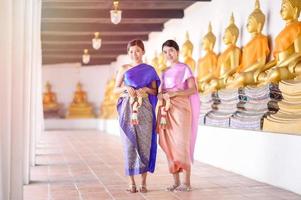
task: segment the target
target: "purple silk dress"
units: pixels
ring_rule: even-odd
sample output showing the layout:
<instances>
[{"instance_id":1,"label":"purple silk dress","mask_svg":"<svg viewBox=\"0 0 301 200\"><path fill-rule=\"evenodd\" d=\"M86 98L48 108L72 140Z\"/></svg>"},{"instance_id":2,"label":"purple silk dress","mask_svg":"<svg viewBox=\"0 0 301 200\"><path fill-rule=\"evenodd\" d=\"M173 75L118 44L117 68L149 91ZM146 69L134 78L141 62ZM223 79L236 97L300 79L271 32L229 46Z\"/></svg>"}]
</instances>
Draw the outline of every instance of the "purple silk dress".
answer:
<instances>
[{"instance_id":1,"label":"purple silk dress","mask_svg":"<svg viewBox=\"0 0 301 200\"><path fill-rule=\"evenodd\" d=\"M118 117L119 115L120 132L124 146L125 168L126 175L135 175L147 172L154 172L156 159L157 147L157 135L155 131L156 123L155 109L157 102L157 96L148 94L148 97L144 98L141 107L139 108L138 115L139 125L131 125L131 117L132 109L129 95L126 94L119 98L117 105ZM145 64L140 64L125 72L124 77L124 81L125 85L133 87L135 89L146 87L151 87L152 82L155 80L158 88L160 84L160 79L152 66Z\"/></svg>"}]
</instances>

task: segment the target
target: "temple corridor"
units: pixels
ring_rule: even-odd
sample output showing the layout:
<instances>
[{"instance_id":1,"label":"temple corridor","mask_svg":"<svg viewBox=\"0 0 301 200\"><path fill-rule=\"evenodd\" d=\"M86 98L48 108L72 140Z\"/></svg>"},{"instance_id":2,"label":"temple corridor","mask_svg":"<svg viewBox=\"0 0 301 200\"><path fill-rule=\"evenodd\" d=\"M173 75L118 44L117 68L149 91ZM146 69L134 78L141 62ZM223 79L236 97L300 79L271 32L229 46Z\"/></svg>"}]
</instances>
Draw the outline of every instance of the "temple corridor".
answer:
<instances>
[{"instance_id":1,"label":"temple corridor","mask_svg":"<svg viewBox=\"0 0 301 200\"><path fill-rule=\"evenodd\" d=\"M150 174L147 181L149 192L144 194L140 193L132 194L125 192L128 183L123 171L123 163L122 146L119 137L95 131L50 131L43 134L38 144L36 153L37 165L31 168L31 183L24 186L24 200L93 200L169 200L258 200L301 200L301 197L293 193L232 173L198 162L194 163L192 171L192 182L193 190L190 192L166 192L164 189L170 184L172 180L167 170L167 164L164 156L160 148L158 149L157 166L154 174ZM137 186L141 177L136 177Z\"/></svg>"}]
</instances>

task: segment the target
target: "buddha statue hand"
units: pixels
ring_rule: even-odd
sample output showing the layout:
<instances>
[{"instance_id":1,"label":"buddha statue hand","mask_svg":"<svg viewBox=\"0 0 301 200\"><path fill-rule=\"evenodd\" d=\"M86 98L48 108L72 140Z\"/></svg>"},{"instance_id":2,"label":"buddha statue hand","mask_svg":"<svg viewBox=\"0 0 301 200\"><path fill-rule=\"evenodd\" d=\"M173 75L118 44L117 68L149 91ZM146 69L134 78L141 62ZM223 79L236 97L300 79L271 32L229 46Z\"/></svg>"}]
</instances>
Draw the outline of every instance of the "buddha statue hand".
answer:
<instances>
[{"instance_id":1,"label":"buddha statue hand","mask_svg":"<svg viewBox=\"0 0 301 200\"><path fill-rule=\"evenodd\" d=\"M301 73L301 65L300 60L301 62L301 56L300 56L291 63L290 63L288 68L290 72L291 73L297 76L299 75L300 77Z\"/></svg>"},{"instance_id":2,"label":"buddha statue hand","mask_svg":"<svg viewBox=\"0 0 301 200\"><path fill-rule=\"evenodd\" d=\"M254 71L253 78L255 83L261 82L259 81L263 79L262 78L266 77L266 73L264 71L263 73L261 69L258 69Z\"/></svg>"}]
</instances>

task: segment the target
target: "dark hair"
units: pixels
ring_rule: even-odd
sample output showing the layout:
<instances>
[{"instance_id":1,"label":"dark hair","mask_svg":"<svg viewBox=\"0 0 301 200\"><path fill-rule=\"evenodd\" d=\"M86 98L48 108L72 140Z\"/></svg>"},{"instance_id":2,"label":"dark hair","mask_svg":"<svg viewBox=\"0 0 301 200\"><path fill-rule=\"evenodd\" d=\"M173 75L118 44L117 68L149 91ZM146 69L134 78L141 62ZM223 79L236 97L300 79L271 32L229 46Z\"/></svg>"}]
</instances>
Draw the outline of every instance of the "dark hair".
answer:
<instances>
[{"instance_id":1,"label":"dark hair","mask_svg":"<svg viewBox=\"0 0 301 200\"><path fill-rule=\"evenodd\" d=\"M135 40L130 40L132 41L128 42L127 47L127 51L129 51L129 48L133 46L137 46L140 47L144 52L145 50L144 45L142 40L138 39L133 39Z\"/></svg>"},{"instance_id":2,"label":"dark hair","mask_svg":"<svg viewBox=\"0 0 301 200\"><path fill-rule=\"evenodd\" d=\"M162 45L162 51L164 47L164 46L171 47L175 48L178 52L179 51L179 47L177 43L178 42L176 42L173 40L169 40L165 41Z\"/></svg>"}]
</instances>

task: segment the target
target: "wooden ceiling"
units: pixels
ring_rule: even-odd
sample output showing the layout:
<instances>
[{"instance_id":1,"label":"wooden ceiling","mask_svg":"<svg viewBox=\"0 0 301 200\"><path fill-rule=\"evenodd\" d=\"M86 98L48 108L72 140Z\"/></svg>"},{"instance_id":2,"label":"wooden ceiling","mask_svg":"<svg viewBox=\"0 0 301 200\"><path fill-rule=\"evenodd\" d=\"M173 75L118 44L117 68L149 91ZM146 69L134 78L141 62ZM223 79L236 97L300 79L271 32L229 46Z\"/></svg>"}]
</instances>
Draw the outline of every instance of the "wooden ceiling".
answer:
<instances>
[{"instance_id":1,"label":"wooden ceiling","mask_svg":"<svg viewBox=\"0 0 301 200\"><path fill-rule=\"evenodd\" d=\"M126 45L128 41L137 38L144 40L148 40L148 35L150 32L163 30L163 24L170 19L177 18L181 18L185 15L183 10L198 0L119 0L119 6L122 11L122 18L121 23L115 25L111 23L109 11L112 9L113 0L42 0L42 22L41 29L42 33L41 37L42 41L42 60L43 64L51 64L77 62L81 62L81 58L84 49L88 49L91 59L88 65L96 65L109 64L116 60L117 56L121 54L126 54ZM102 40L102 47L98 50L93 50L91 41L94 36L94 32L100 32L100 36ZM209 0L201 0L204 1L211 1Z\"/></svg>"}]
</instances>

